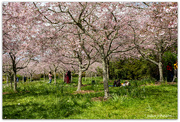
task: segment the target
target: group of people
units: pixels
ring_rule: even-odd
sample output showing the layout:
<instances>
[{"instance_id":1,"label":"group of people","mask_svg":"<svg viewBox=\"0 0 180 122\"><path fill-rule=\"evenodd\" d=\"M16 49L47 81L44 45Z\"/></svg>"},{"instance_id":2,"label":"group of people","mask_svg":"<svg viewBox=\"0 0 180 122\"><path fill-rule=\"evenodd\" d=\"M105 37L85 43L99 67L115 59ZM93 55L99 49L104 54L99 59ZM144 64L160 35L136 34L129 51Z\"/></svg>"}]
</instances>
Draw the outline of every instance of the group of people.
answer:
<instances>
[{"instance_id":1,"label":"group of people","mask_svg":"<svg viewBox=\"0 0 180 122\"><path fill-rule=\"evenodd\" d=\"M127 86L131 86L131 84L127 81L126 81L123 83L120 82L120 78L119 80L115 80L113 84L113 88L114 87Z\"/></svg>"},{"instance_id":2,"label":"group of people","mask_svg":"<svg viewBox=\"0 0 180 122\"><path fill-rule=\"evenodd\" d=\"M67 83L71 83L71 72L69 70L65 75L64 82ZM49 82L47 83L51 83L52 81L52 74L53 73L49 72Z\"/></svg>"},{"instance_id":3,"label":"group of people","mask_svg":"<svg viewBox=\"0 0 180 122\"><path fill-rule=\"evenodd\" d=\"M173 73L173 68L170 62L168 64L166 68L167 70L167 82L174 82L175 78L177 78L177 73L178 65L176 60L176 63L174 65L174 71Z\"/></svg>"}]
</instances>

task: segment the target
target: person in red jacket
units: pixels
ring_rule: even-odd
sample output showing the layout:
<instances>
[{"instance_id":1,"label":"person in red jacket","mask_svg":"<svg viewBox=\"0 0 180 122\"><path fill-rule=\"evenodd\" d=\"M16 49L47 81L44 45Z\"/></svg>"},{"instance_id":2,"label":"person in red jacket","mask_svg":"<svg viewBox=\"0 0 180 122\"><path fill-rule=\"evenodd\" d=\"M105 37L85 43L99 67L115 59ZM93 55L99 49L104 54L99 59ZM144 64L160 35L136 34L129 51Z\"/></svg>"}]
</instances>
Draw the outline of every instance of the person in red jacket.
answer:
<instances>
[{"instance_id":1,"label":"person in red jacket","mask_svg":"<svg viewBox=\"0 0 180 122\"><path fill-rule=\"evenodd\" d=\"M170 62L169 62L166 68L167 70L167 81L170 82L172 81L173 75L173 68Z\"/></svg>"},{"instance_id":2,"label":"person in red jacket","mask_svg":"<svg viewBox=\"0 0 180 122\"><path fill-rule=\"evenodd\" d=\"M67 83L71 83L71 73L72 72L68 71L65 76L65 78L64 82Z\"/></svg>"}]
</instances>

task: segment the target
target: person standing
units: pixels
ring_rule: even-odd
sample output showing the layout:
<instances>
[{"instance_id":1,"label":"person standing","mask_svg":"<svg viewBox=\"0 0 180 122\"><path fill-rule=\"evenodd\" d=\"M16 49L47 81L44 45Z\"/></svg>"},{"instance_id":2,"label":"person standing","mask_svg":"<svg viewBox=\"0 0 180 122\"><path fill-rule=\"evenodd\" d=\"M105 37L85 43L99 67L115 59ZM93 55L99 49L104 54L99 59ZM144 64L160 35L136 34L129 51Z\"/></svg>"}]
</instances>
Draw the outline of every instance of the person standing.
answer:
<instances>
[{"instance_id":1,"label":"person standing","mask_svg":"<svg viewBox=\"0 0 180 122\"><path fill-rule=\"evenodd\" d=\"M24 76L24 82L26 82L26 76Z\"/></svg>"},{"instance_id":2,"label":"person standing","mask_svg":"<svg viewBox=\"0 0 180 122\"><path fill-rule=\"evenodd\" d=\"M177 73L178 65L176 60L176 63L174 65L174 75L172 83L173 81L174 83L175 78L177 78Z\"/></svg>"},{"instance_id":3,"label":"person standing","mask_svg":"<svg viewBox=\"0 0 180 122\"><path fill-rule=\"evenodd\" d=\"M71 83L71 71L68 71L67 76L68 74L69 79L69 83Z\"/></svg>"},{"instance_id":4,"label":"person standing","mask_svg":"<svg viewBox=\"0 0 180 122\"><path fill-rule=\"evenodd\" d=\"M167 82L173 81L172 80L173 76L172 67L171 63L169 62L166 68L167 68Z\"/></svg>"},{"instance_id":5,"label":"person standing","mask_svg":"<svg viewBox=\"0 0 180 122\"><path fill-rule=\"evenodd\" d=\"M17 76L16 81L19 82L19 78Z\"/></svg>"},{"instance_id":6,"label":"person standing","mask_svg":"<svg viewBox=\"0 0 180 122\"><path fill-rule=\"evenodd\" d=\"M52 74L53 73L49 72L49 82L47 83L51 83L52 81Z\"/></svg>"},{"instance_id":7,"label":"person standing","mask_svg":"<svg viewBox=\"0 0 180 122\"><path fill-rule=\"evenodd\" d=\"M68 83L67 84L71 82L71 73L72 72L68 71L65 76L65 78L64 82Z\"/></svg>"}]
</instances>

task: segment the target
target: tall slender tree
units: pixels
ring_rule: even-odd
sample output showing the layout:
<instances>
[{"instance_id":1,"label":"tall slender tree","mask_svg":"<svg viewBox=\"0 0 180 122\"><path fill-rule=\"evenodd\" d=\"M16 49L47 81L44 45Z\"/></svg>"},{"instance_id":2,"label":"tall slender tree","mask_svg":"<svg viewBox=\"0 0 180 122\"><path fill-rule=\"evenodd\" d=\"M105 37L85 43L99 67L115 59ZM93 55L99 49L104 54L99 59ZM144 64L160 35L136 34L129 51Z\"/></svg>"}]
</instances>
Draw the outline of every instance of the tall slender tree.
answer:
<instances>
[{"instance_id":1,"label":"tall slender tree","mask_svg":"<svg viewBox=\"0 0 180 122\"><path fill-rule=\"evenodd\" d=\"M31 5L33 4L27 3L22 3L24 2L19 3L15 2L10 2L6 3L3 3L2 15L3 29L2 36L3 34L3 55L7 55L10 57L12 69L14 77L14 89L16 92L17 88L16 75L18 71L26 67L32 58L35 53L35 50L33 40L33 36L31 35L35 30L32 29L33 26L35 21L35 17L36 17L33 10L34 6Z\"/></svg>"}]
</instances>

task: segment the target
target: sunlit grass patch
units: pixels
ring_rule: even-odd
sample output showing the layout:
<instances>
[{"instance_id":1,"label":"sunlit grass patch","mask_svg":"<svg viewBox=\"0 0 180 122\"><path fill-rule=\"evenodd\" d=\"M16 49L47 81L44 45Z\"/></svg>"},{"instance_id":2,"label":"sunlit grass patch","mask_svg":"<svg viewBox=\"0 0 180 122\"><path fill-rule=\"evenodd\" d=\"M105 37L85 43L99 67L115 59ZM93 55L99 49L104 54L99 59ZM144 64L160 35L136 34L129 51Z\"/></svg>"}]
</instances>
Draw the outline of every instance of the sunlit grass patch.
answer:
<instances>
[{"instance_id":1,"label":"sunlit grass patch","mask_svg":"<svg viewBox=\"0 0 180 122\"><path fill-rule=\"evenodd\" d=\"M105 100L103 99L104 95L103 84L98 82L93 85L84 81L83 85L81 90L87 93L79 93L75 94L77 89L77 85L76 82L69 84L64 84L63 82L59 82L55 85L56 84L49 84L45 82L39 82L32 82L23 84L18 84L18 92L14 93L10 88L6 87L3 91L9 93L3 95L3 119L177 119L177 84L172 84L154 85L150 85L146 82L143 83L145 84L147 83L149 85L144 85L138 81L130 81L132 84L128 87L109 87L110 97ZM92 92L86 92L90 90Z\"/></svg>"}]
</instances>

